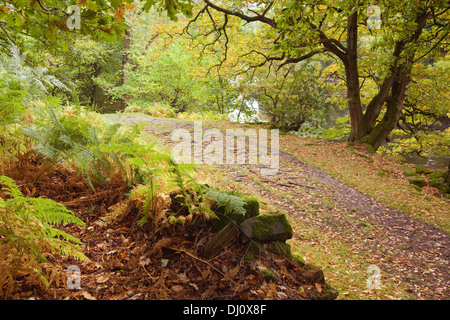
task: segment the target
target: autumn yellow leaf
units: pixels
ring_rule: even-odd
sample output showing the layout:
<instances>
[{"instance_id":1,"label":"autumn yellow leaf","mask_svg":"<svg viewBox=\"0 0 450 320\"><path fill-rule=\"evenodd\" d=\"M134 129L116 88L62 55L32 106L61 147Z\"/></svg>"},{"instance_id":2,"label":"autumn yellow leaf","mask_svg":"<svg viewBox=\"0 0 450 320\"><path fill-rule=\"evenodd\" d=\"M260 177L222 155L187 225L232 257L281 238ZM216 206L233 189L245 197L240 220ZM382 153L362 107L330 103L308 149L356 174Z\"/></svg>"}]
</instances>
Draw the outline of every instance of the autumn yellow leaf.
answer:
<instances>
[{"instance_id":1,"label":"autumn yellow leaf","mask_svg":"<svg viewBox=\"0 0 450 320\"><path fill-rule=\"evenodd\" d=\"M136 6L134 4L130 4L126 3L127 4L123 4L124 8L128 10L130 10L134 8Z\"/></svg>"},{"instance_id":2,"label":"autumn yellow leaf","mask_svg":"<svg viewBox=\"0 0 450 320\"><path fill-rule=\"evenodd\" d=\"M117 22L120 23L123 16L124 16L124 12L122 8L123 7L119 7L115 12L115 17Z\"/></svg>"}]
</instances>

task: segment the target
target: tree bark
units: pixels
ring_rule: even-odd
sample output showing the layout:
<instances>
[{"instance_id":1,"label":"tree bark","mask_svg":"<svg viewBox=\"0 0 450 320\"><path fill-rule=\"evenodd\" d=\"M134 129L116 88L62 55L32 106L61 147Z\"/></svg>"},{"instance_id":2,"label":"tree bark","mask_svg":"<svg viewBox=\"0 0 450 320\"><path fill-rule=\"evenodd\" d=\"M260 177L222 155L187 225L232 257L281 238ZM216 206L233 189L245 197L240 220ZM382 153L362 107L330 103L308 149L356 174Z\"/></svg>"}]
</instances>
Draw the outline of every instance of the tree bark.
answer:
<instances>
[{"instance_id":1,"label":"tree bark","mask_svg":"<svg viewBox=\"0 0 450 320\"><path fill-rule=\"evenodd\" d=\"M410 81L411 63L398 71L398 75L393 83L390 96L387 102L385 115L382 119L367 135L362 141L371 145L375 150L379 148L386 139L392 130L394 129L398 122L402 111L406 94L407 85L408 85Z\"/></svg>"},{"instance_id":2,"label":"tree bark","mask_svg":"<svg viewBox=\"0 0 450 320\"><path fill-rule=\"evenodd\" d=\"M371 145L376 150L380 147L397 124L402 112L406 95L407 87L410 82L410 76L415 54L415 48L411 50L408 56L402 56L405 52L406 47L414 45L418 40L422 32L428 18L428 14L425 10L418 14L415 20L417 27L414 33L407 39L396 43L393 54L394 60L390 69L390 74L387 75L378 93L369 104L364 115L364 119L366 134L357 140ZM377 124L376 122L384 104L386 104L386 112L381 120ZM407 60L402 63L399 62L403 59Z\"/></svg>"},{"instance_id":3,"label":"tree bark","mask_svg":"<svg viewBox=\"0 0 450 320\"><path fill-rule=\"evenodd\" d=\"M358 35L357 30L357 12L355 12L348 18L347 29L347 50L346 59L344 60L344 64L346 77L347 95L349 111L352 126L349 140L352 141L358 140L364 136L365 132L365 124L363 120L363 114L361 106L360 94L359 77L357 57L357 39Z\"/></svg>"}]
</instances>

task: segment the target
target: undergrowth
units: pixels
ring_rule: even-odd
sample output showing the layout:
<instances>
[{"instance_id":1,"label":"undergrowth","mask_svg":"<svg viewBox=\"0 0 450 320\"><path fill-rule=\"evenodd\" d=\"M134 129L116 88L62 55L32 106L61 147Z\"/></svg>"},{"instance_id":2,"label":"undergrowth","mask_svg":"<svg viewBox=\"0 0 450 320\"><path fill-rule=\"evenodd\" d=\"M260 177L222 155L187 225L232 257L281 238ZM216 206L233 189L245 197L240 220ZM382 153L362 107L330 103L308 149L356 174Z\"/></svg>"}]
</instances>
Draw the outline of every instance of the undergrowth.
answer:
<instances>
[{"instance_id":1,"label":"undergrowth","mask_svg":"<svg viewBox=\"0 0 450 320\"><path fill-rule=\"evenodd\" d=\"M5 185L2 189L6 199L0 198L0 255L2 262L0 276L0 296L5 299L13 288L17 279L25 277L29 282L39 284L42 288L47 289L53 280L62 276L57 268L45 268L44 264L50 264L45 255L49 253L73 257L81 261L89 260L77 245L81 240L55 227L64 224L75 224L83 226L84 222L73 214L74 213L61 204L49 199L24 197L14 181L10 177L0 176L0 185Z\"/></svg>"}]
</instances>

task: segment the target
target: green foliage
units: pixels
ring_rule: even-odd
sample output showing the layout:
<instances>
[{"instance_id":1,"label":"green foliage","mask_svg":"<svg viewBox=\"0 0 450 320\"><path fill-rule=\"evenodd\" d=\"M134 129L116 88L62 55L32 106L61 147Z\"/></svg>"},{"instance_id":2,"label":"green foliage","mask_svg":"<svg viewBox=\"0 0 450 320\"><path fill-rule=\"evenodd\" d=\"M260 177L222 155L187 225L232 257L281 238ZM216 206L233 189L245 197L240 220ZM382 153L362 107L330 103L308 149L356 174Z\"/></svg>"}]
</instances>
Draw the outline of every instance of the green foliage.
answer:
<instances>
[{"instance_id":1,"label":"green foliage","mask_svg":"<svg viewBox=\"0 0 450 320\"><path fill-rule=\"evenodd\" d=\"M313 64L299 64L286 70L275 73L270 77L261 82L257 98L260 108L270 117L272 125L285 131L298 131L304 122L308 120L315 120L326 119L327 113L329 106L326 102L326 93L323 86L318 79L318 67Z\"/></svg>"},{"instance_id":2,"label":"green foliage","mask_svg":"<svg viewBox=\"0 0 450 320\"><path fill-rule=\"evenodd\" d=\"M131 100L133 101L128 101L128 106L122 111L126 113L128 112L133 113L142 113L147 114L154 117L162 117L171 118L176 116L175 110L166 103L162 103L154 102L156 103L151 103L147 101Z\"/></svg>"},{"instance_id":3,"label":"green foliage","mask_svg":"<svg viewBox=\"0 0 450 320\"><path fill-rule=\"evenodd\" d=\"M146 166L151 171L151 167L145 162L145 157L151 157L155 163L159 160L157 151L153 150L153 145L141 145L133 140L138 136L142 127L136 126L128 131L120 130L121 124L106 125L102 123L97 114L80 109L76 111L70 107L63 111L58 107L59 99L48 99L46 104L37 109L38 116L33 126L28 126L23 129L24 133L35 142L34 149L46 158L53 164L63 160L74 164L79 169L81 174L85 177L91 188L95 190L92 182L101 183L106 183L111 173L116 169L120 169L131 186L144 180Z\"/></svg>"},{"instance_id":4,"label":"green foliage","mask_svg":"<svg viewBox=\"0 0 450 320\"><path fill-rule=\"evenodd\" d=\"M53 72L66 82L71 84L71 86L74 90L72 104L80 104L86 106L93 106L101 111L108 111L117 110L117 101L112 100L115 96L108 91L112 88L118 86L122 83L122 75L120 71L122 67L123 51L123 41L119 40L113 42L95 41L87 37L79 37L74 42L69 44L69 52L64 52L58 51L49 55L48 61L42 62L53 65Z\"/></svg>"},{"instance_id":5,"label":"green foliage","mask_svg":"<svg viewBox=\"0 0 450 320\"><path fill-rule=\"evenodd\" d=\"M69 91L65 84L54 76L48 73L48 69L43 67L32 67L27 64L27 53L21 53L19 49L16 45L12 45L11 47L9 56L0 53L0 78L8 84L10 90L16 91L22 91L26 92L26 97L27 101L42 97L49 92L48 89L57 89L63 91Z\"/></svg>"},{"instance_id":6,"label":"green foliage","mask_svg":"<svg viewBox=\"0 0 450 320\"><path fill-rule=\"evenodd\" d=\"M20 272L31 275L29 277L47 289L50 283L41 267L41 263L48 262L44 255L46 253L59 254L76 258L81 261L89 260L76 244L81 243L79 239L55 227L64 224L76 224L81 226L85 224L69 210L62 205L49 199L39 198L25 198L11 178L4 176L0 176L0 185L5 185L2 189L8 200L0 199L0 255L3 262L8 262L3 265L0 280L0 294L5 296L14 284L10 280L15 278L15 273Z\"/></svg>"},{"instance_id":7,"label":"green foliage","mask_svg":"<svg viewBox=\"0 0 450 320\"><path fill-rule=\"evenodd\" d=\"M25 110L25 106L24 99L27 93L20 89L16 89L14 81L9 82L4 78L0 78L0 126L11 124L19 122L20 118L24 115Z\"/></svg>"},{"instance_id":8,"label":"green foliage","mask_svg":"<svg viewBox=\"0 0 450 320\"><path fill-rule=\"evenodd\" d=\"M245 205L245 200L241 197L233 194L229 192L225 192L219 191L212 189L208 189L205 196L214 200L219 208L223 207L225 214L236 213L245 216L246 212Z\"/></svg>"},{"instance_id":9,"label":"green foliage","mask_svg":"<svg viewBox=\"0 0 450 320\"><path fill-rule=\"evenodd\" d=\"M131 48L131 55L134 62L129 67L132 71L127 71L127 82L120 86L113 88L109 91L117 100L126 97L128 105L142 105L142 102L149 104L157 102L163 105L168 105L176 111L181 112L198 107L198 104L203 105L204 88L203 83L191 75L195 68L192 64L192 56L183 48L181 44L175 43L167 48L159 48L157 45L151 46L145 50L139 47L139 42L136 46Z\"/></svg>"}]
</instances>

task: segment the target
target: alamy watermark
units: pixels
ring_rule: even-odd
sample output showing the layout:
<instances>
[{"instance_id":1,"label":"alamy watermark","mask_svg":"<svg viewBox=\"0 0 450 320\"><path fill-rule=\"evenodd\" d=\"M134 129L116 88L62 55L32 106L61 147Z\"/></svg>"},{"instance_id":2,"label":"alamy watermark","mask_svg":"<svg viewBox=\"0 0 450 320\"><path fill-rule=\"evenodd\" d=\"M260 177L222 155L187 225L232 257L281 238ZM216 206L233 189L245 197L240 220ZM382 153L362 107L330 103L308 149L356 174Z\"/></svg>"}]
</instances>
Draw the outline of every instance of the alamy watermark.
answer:
<instances>
[{"instance_id":1,"label":"alamy watermark","mask_svg":"<svg viewBox=\"0 0 450 320\"><path fill-rule=\"evenodd\" d=\"M81 27L81 11L79 6L75 5L68 6L67 13L70 14L70 15L66 22L67 27L71 30L76 29L80 29Z\"/></svg>"},{"instance_id":2,"label":"alamy watermark","mask_svg":"<svg viewBox=\"0 0 450 320\"><path fill-rule=\"evenodd\" d=\"M66 286L67 288L72 290L77 289L77 290L81 289L81 272L80 268L76 265L70 265L66 270L66 271L69 276L67 277Z\"/></svg>"},{"instance_id":3,"label":"alamy watermark","mask_svg":"<svg viewBox=\"0 0 450 320\"><path fill-rule=\"evenodd\" d=\"M367 284L367 288L372 290L373 289L381 289L381 270L378 266L374 265L370 265L367 269L367 274L369 275L366 282Z\"/></svg>"},{"instance_id":4,"label":"alamy watermark","mask_svg":"<svg viewBox=\"0 0 450 320\"><path fill-rule=\"evenodd\" d=\"M381 10L379 6L375 5L371 5L367 7L367 12L368 18L366 24L367 26L370 30L375 29L380 29L382 24L381 17Z\"/></svg>"},{"instance_id":5,"label":"alamy watermark","mask_svg":"<svg viewBox=\"0 0 450 320\"><path fill-rule=\"evenodd\" d=\"M270 130L270 155L268 148L268 129L248 129L244 131L243 129L226 129L225 134L218 129L208 129L203 132L202 121L195 121L193 135L186 129L178 129L174 130L171 136L172 141L177 143L172 150L172 158L175 163L194 164L237 164L258 164L262 166L260 174L268 176L276 174L279 168L279 129L274 129ZM248 142L248 153L246 150L247 140ZM203 143L208 143L204 148Z\"/></svg>"}]
</instances>

